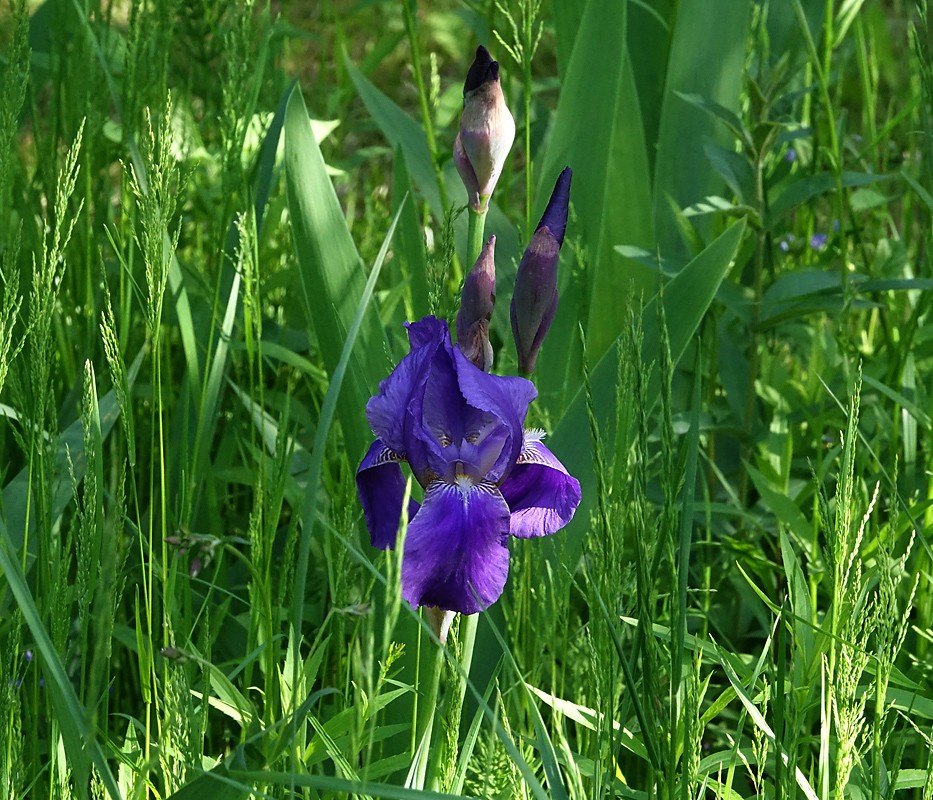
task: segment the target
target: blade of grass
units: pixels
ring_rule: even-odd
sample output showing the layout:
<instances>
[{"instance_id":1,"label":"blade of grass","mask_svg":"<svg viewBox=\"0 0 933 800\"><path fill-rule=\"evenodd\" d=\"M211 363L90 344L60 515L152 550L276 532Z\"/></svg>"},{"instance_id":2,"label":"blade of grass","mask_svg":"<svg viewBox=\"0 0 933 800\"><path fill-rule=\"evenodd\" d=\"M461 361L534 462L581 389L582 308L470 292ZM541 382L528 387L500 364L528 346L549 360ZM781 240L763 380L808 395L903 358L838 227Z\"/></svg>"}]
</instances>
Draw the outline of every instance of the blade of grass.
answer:
<instances>
[{"instance_id":1,"label":"blade of grass","mask_svg":"<svg viewBox=\"0 0 933 800\"><path fill-rule=\"evenodd\" d=\"M4 486L2 494L6 526L13 546L18 550L22 545L30 494L29 469L27 465ZM79 418L61 434L56 462L58 474L68 475L67 455L70 451L76 481L80 484L86 474L87 466L84 456L84 447L82 422ZM98 403L101 442L106 439L118 419L120 411L115 392L111 390ZM73 497L71 482L63 481L56 488L52 510L52 522L57 521ZM128 389L132 388L148 347L143 345L126 374ZM30 532L35 528L35 516L30 519ZM34 543L35 537L30 536L30 541Z\"/></svg>"},{"instance_id":2,"label":"blade of grass","mask_svg":"<svg viewBox=\"0 0 933 800\"><path fill-rule=\"evenodd\" d=\"M620 243L652 248L655 241L651 216L650 174L638 95L627 43L627 3L610 0L592 0L586 6L562 87L551 139L543 159L535 204L538 219L548 199L558 174L568 164L574 171L572 199L578 221L577 230L569 230L570 237L579 235L588 247L586 270L589 317L584 323L589 354L595 362L605 353L622 328L626 308L624 300L634 289L636 295L652 290L652 277L642 266L620 256L613 248ZM576 309L563 303L557 315L576 314Z\"/></svg>"},{"instance_id":3,"label":"blade of grass","mask_svg":"<svg viewBox=\"0 0 933 800\"><path fill-rule=\"evenodd\" d=\"M782 743L776 740L774 733L760 712L746 692L741 680L729 661L720 652L718 659L723 668L739 699L754 723L769 740L778 753L785 766L789 766L788 755L784 748ZM795 765L794 770L796 781L808 800L818 800L817 794L799 767Z\"/></svg>"},{"instance_id":4,"label":"blade of grass","mask_svg":"<svg viewBox=\"0 0 933 800\"><path fill-rule=\"evenodd\" d=\"M292 617L295 634L300 642L304 615L305 597L312 533L316 516L321 475L328 436L337 408L337 403L348 368L353 350L358 338L369 303L384 262L397 224L404 208L404 202L396 212L358 302L356 313L349 327L338 364L333 372L322 406L310 461L309 474L302 511L301 532L297 556L294 602ZM291 708L297 707L298 665L301 659L295 657L292 681L292 693ZM349 398L346 402L355 402L357 398ZM293 750L293 758L298 756Z\"/></svg>"},{"instance_id":5,"label":"blade of grass","mask_svg":"<svg viewBox=\"0 0 933 800\"><path fill-rule=\"evenodd\" d=\"M663 300L669 331L672 364L677 364L712 301L738 250L746 227L743 219L729 228L688 264L664 287ZM583 489L583 498L574 520L566 529L563 558L569 563L575 563L582 550L584 532L595 499L591 488L595 486L591 441L583 391L579 390L558 424L550 440L552 451L559 456L564 465L580 482ZM596 419L609 419L614 415L615 387L618 360L612 349L591 372ZM655 296L645 307L642 313L644 331L643 358L645 364L650 365L658 360L659 339ZM559 557L555 543L546 540L539 549L543 555L556 565ZM659 396L660 384L655 371L648 384L648 401L653 405ZM613 441L613 433L609 430L608 441Z\"/></svg>"},{"instance_id":6,"label":"blade of grass","mask_svg":"<svg viewBox=\"0 0 933 800\"><path fill-rule=\"evenodd\" d=\"M704 143L711 138L723 145L729 144L725 131L703 111L682 99L679 93L693 93L709 98L726 109L737 110L744 79L744 66L752 3L747 0L721 0L713 4L702 0L683 0L678 4L664 87L653 186L654 222L657 246L667 255L688 255L667 204L668 195L682 208L710 194L720 194L723 182L704 152ZM717 60L704 63L703 56L711 40L717 41ZM710 225L700 230L708 236ZM707 64L703 69L696 69L699 63Z\"/></svg>"},{"instance_id":7,"label":"blade of grass","mask_svg":"<svg viewBox=\"0 0 933 800\"><path fill-rule=\"evenodd\" d=\"M6 526L0 520L0 565L40 654L48 688L52 695L69 765L74 775L74 784L80 797L86 799L92 762L112 800L122 800L122 796L95 734L89 727L84 711L56 650L42 622L37 606L28 586Z\"/></svg>"},{"instance_id":8,"label":"blade of grass","mask_svg":"<svg viewBox=\"0 0 933 800\"><path fill-rule=\"evenodd\" d=\"M552 798L556 800L568 800L567 792L558 765L558 759L551 740L546 730L534 696L524 678L504 638L493 621L491 617L487 616L487 621L501 648L504 656L508 661L522 687L531 714L536 736L536 743Z\"/></svg>"},{"instance_id":9,"label":"blade of grass","mask_svg":"<svg viewBox=\"0 0 933 800\"><path fill-rule=\"evenodd\" d=\"M376 311L359 302L366 296L364 270L314 135L300 90L297 86L289 98L285 122L285 152L287 197L308 325L315 335L333 386L338 368L343 363L341 381L346 380L344 400L337 411L347 445L347 457L352 462L364 453L369 441L369 432L364 415L365 405L383 374L387 342ZM362 346L357 350L344 351L353 325Z\"/></svg>"}]
</instances>

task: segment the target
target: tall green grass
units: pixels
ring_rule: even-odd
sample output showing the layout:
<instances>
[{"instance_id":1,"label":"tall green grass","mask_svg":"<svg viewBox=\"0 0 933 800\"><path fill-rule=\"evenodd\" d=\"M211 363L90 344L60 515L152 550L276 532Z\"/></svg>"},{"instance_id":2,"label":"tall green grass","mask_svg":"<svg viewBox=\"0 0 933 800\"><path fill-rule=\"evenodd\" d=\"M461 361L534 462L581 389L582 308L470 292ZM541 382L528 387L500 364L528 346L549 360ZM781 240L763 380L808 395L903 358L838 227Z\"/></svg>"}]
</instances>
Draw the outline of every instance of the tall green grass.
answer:
<instances>
[{"instance_id":1,"label":"tall green grass","mask_svg":"<svg viewBox=\"0 0 933 800\"><path fill-rule=\"evenodd\" d=\"M0 709L0 795L17 798L472 797L505 798L933 798L931 467L930 223L933 218L933 69L925 2L693 0L318 4L153 0L13 0L0 10ZM466 255L465 195L450 161L465 74L478 42L496 56L519 133L486 223L497 236L499 299L492 326L497 369L510 374L516 361L505 312L518 260L560 169L573 167L572 213L560 274L561 308L541 355L529 423L548 430L548 445L582 484L585 497L571 526L545 541L513 541L506 595L477 621L458 620L444 651L399 594L400 554L370 548L353 477L370 438L364 403L407 350L402 322L430 313L453 318Z\"/></svg>"}]
</instances>

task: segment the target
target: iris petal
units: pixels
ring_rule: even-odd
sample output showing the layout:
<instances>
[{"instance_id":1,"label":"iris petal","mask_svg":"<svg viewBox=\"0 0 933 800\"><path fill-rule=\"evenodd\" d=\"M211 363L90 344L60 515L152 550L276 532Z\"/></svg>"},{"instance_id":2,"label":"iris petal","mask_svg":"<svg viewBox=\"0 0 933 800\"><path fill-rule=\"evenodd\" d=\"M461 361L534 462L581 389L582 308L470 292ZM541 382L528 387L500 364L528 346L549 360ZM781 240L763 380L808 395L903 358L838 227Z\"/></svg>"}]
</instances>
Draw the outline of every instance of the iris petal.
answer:
<instances>
[{"instance_id":1,"label":"iris petal","mask_svg":"<svg viewBox=\"0 0 933 800\"><path fill-rule=\"evenodd\" d=\"M509 439L495 463L486 476L490 481L497 482L506 475L521 453L523 426L528 407L538 394L532 382L523 378L491 375L484 372L471 363L459 350L455 348L454 357L460 390L468 405L487 413L502 421L509 431Z\"/></svg>"},{"instance_id":2,"label":"iris petal","mask_svg":"<svg viewBox=\"0 0 933 800\"><path fill-rule=\"evenodd\" d=\"M356 478L358 492L373 546L382 550L394 548L404 499L405 483L399 464L403 460L402 456L386 447L378 438L370 448L359 467ZM416 501L410 499L408 513L411 521L420 507Z\"/></svg>"},{"instance_id":3,"label":"iris petal","mask_svg":"<svg viewBox=\"0 0 933 800\"><path fill-rule=\"evenodd\" d=\"M413 396L428 378L428 366L436 351L449 336L446 323L433 317L427 317L408 326L411 349L387 378L380 382L379 393L368 401L366 410L367 418L374 434L388 447L398 453L405 453L404 437L407 412Z\"/></svg>"},{"instance_id":4,"label":"iris petal","mask_svg":"<svg viewBox=\"0 0 933 800\"><path fill-rule=\"evenodd\" d=\"M459 483L435 482L427 488L421 510L408 527L402 565L402 596L413 606L433 606L465 614L476 613L494 603L502 593L508 574L509 555L506 542L509 529L509 508L496 486L486 481L475 485L462 477Z\"/></svg>"},{"instance_id":5,"label":"iris petal","mask_svg":"<svg viewBox=\"0 0 933 800\"><path fill-rule=\"evenodd\" d=\"M580 483L569 474L560 462L540 441L540 434L526 432L524 447L516 465L501 487L501 492L511 508L510 535L522 538L528 538L552 534L567 524L572 518L581 498Z\"/></svg>"}]
</instances>

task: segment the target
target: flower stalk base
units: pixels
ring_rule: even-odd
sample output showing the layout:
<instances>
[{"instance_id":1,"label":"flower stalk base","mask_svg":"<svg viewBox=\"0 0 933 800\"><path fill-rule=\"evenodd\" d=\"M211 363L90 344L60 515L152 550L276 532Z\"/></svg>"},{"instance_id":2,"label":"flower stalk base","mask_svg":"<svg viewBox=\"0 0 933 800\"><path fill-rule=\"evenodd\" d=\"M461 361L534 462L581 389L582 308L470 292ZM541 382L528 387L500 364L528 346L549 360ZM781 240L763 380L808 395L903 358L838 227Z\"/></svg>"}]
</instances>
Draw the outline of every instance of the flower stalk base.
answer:
<instances>
[{"instance_id":1,"label":"flower stalk base","mask_svg":"<svg viewBox=\"0 0 933 800\"><path fill-rule=\"evenodd\" d=\"M468 234L467 263L468 267L473 265L479 257L482 251L484 243L484 239L485 219L488 211L488 207L481 211L477 211L471 207L468 210Z\"/></svg>"}]
</instances>

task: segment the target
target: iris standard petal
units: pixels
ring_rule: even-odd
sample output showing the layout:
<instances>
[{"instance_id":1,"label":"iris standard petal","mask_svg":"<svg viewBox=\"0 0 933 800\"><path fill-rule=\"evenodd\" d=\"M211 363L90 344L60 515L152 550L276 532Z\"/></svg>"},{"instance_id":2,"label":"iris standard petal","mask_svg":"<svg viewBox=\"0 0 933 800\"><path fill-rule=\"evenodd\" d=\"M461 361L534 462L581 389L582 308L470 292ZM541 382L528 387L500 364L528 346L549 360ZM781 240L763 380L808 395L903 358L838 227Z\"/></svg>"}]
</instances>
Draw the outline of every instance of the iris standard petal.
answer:
<instances>
[{"instance_id":1,"label":"iris standard petal","mask_svg":"<svg viewBox=\"0 0 933 800\"><path fill-rule=\"evenodd\" d=\"M510 534L517 537L528 538L552 534L567 524L572 518L581 500L581 491L579 482L569 474L560 462L540 441L541 434L536 431L526 431L522 452L515 467L499 488L511 511Z\"/></svg>"},{"instance_id":2,"label":"iris standard petal","mask_svg":"<svg viewBox=\"0 0 933 800\"><path fill-rule=\"evenodd\" d=\"M460 391L468 405L485 412L500 420L508 428L510 437L494 465L485 477L496 483L506 475L521 453L523 437L523 427L529 404L536 398L537 392L533 384L524 378L505 376L495 376L487 374L470 362L459 350L455 349L454 356Z\"/></svg>"},{"instance_id":3,"label":"iris standard petal","mask_svg":"<svg viewBox=\"0 0 933 800\"><path fill-rule=\"evenodd\" d=\"M372 445L361 463L356 476L358 492L373 546L382 550L394 548L404 499L405 483L399 464L403 457L390 449L378 438ZM420 506L416 501L410 499L408 510L409 520L413 519Z\"/></svg>"},{"instance_id":4,"label":"iris standard petal","mask_svg":"<svg viewBox=\"0 0 933 800\"><path fill-rule=\"evenodd\" d=\"M433 316L427 316L418 321L405 323L409 338L411 350L428 346L438 346L445 341L449 341L450 333L446 322Z\"/></svg>"},{"instance_id":5,"label":"iris standard petal","mask_svg":"<svg viewBox=\"0 0 933 800\"><path fill-rule=\"evenodd\" d=\"M368 401L366 411L367 418L375 436L393 451L402 454L406 452L405 438L406 416L414 396L427 379L429 363L438 349L446 341L449 347L449 331L445 322L431 316L407 325L411 349L387 378L380 382L379 393Z\"/></svg>"},{"instance_id":6,"label":"iris standard petal","mask_svg":"<svg viewBox=\"0 0 933 800\"><path fill-rule=\"evenodd\" d=\"M413 607L432 606L465 614L476 613L488 607L500 597L507 579L509 560L507 537L509 529L509 507L495 485L485 482L474 485L464 477L453 483L437 481L426 490L421 510L408 527L402 563L402 595Z\"/></svg>"}]
</instances>

